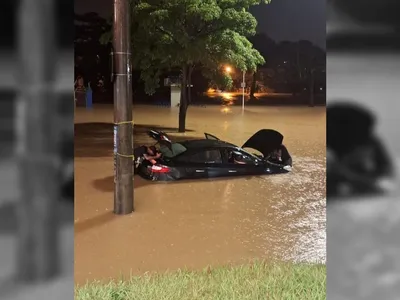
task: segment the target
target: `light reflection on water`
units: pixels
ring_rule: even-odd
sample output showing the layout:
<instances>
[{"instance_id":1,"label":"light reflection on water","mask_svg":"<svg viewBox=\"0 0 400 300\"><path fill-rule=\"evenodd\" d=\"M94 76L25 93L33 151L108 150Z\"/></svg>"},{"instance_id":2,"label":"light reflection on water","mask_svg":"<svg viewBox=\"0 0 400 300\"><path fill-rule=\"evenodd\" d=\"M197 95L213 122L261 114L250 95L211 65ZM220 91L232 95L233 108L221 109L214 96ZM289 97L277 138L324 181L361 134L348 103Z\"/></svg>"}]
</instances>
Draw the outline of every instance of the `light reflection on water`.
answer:
<instances>
[{"instance_id":1,"label":"light reflection on water","mask_svg":"<svg viewBox=\"0 0 400 300\"><path fill-rule=\"evenodd\" d=\"M287 177L281 176L274 176L259 178L259 185L265 185L265 190L268 190L268 197L264 197L255 201L248 207L247 212L253 216L245 218L238 224L237 230L247 231L246 239L242 241L250 251L259 253L273 259L279 259L300 262L318 262L325 263L326 255L326 219L324 187L324 161L316 161L315 159L294 157L296 163L294 172ZM320 172L320 178L314 176Z\"/></svg>"}]
</instances>

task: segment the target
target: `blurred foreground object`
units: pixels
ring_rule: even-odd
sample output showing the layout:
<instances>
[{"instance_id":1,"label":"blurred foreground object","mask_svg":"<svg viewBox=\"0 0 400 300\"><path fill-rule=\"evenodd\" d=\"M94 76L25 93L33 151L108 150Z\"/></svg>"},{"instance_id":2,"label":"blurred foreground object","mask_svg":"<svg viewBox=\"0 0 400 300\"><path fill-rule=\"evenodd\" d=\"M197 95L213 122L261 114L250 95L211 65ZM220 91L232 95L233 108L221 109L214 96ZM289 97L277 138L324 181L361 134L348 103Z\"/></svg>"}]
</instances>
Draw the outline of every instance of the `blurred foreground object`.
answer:
<instances>
[{"instance_id":1,"label":"blurred foreground object","mask_svg":"<svg viewBox=\"0 0 400 300\"><path fill-rule=\"evenodd\" d=\"M327 46L330 51L350 50L359 51L398 49L400 46L399 32L400 34L400 19L397 15L400 8L400 1L394 0L384 0L380 1L366 0L354 0L350 1L344 0L328 0L327 5Z\"/></svg>"},{"instance_id":2,"label":"blurred foreground object","mask_svg":"<svg viewBox=\"0 0 400 300\"><path fill-rule=\"evenodd\" d=\"M18 15L18 35L19 75L16 80L19 84L18 99L16 103L16 126L17 146L16 153L19 164L19 180L21 195L18 205L18 225L17 273L19 281L28 282L41 281L52 278L59 273L58 225L55 212L58 199L61 182L59 174L58 129L55 125L57 113L57 99L54 89L56 57L54 30L54 0L21 0Z\"/></svg>"},{"instance_id":3,"label":"blurred foreground object","mask_svg":"<svg viewBox=\"0 0 400 300\"><path fill-rule=\"evenodd\" d=\"M359 106L343 102L327 106L327 113L327 194L332 197L336 196L343 197L362 194L364 195L389 192L393 190L391 180L394 176L394 171L393 162L379 138L374 132L375 118L369 111Z\"/></svg>"},{"instance_id":4,"label":"blurred foreground object","mask_svg":"<svg viewBox=\"0 0 400 300\"><path fill-rule=\"evenodd\" d=\"M337 10L355 21L360 22L364 24L385 25L398 28L400 23L400 20L398 14L400 7L400 2L397 0L378 0L380 1L372 0L329 0L330 4L334 6Z\"/></svg>"}]
</instances>

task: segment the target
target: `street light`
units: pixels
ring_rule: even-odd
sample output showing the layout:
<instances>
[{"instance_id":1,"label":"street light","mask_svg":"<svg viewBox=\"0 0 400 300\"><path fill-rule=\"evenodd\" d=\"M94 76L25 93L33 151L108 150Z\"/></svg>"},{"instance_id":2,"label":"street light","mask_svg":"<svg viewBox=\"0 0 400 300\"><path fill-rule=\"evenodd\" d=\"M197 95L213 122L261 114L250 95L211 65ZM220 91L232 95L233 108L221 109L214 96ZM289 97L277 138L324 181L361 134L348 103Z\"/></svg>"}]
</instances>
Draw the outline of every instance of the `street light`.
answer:
<instances>
[{"instance_id":1,"label":"street light","mask_svg":"<svg viewBox=\"0 0 400 300\"><path fill-rule=\"evenodd\" d=\"M244 69L243 71L243 76L241 85L242 89L242 112L244 112L245 100L245 75L246 71ZM232 68L230 66L226 66L225 69L225 70L227 73L231 73L232 72Z\"/></svg>"}]
</instances>

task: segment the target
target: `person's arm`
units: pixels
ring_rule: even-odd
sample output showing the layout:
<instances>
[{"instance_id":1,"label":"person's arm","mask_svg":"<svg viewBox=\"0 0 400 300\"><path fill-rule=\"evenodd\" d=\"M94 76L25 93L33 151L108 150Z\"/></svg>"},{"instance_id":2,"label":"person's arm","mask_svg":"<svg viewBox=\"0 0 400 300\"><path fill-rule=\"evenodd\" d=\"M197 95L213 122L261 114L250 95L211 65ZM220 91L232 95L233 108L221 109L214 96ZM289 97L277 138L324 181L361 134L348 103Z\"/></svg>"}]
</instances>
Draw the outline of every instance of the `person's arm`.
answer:
<instances>
[{"instance_id":1,"label":"person's arm","mask_svg":"<svg viewBox=\"0 0 400 300\"><path fill-rule=\"evenodd\" d=\"M374 170L369 176L353 172L351 169L346 166L346 161L350 161L358 158L359 155L363 156L362 152L360 153L356 150L351 154L345 158L343 163L339 166L345 176L350 178L360 183L364 181L368 184L376 185L378 180L382 178L392 178L394 174L393 167L389 158L389 156L381 142L378 139L374 138L370 142L368 147L372 147L373 154L370 158L373 162L375 166Z\"/></svg>"},{"instance_id":2,"label":"person's arm","mask_svg":"<svg viewBox=\"0 0 400 300\"><path fill-rule=\"evenodd\" d=\"M326 153L327 163L327 175L328 181L330 176L338 177L352 184L359 185L374 185L375 181L368 176L361 175L354 172L347 166L345 162L343 162L337 158L334 152L328 148ZM348 159L350 158L345 158Z\"/></svg>"},{"instance_id":3,"label":"person's arm","mask_svg":"<svg viewBox=\"0 0 400 300\"><path fill-rule=\"evenodd\" d=\"M328 182L338 180L351 186L355 188L359 188L363 190L386 192L392 190L392 184L381 178L377 178L375 175L369 176L362 173L355 172L350 168L348 166L346 162L349 159L355 159L353 155L358 155L357 152L353 152L351 156L346 157L345 160L338 160L334 152L327 149L327 178Z\"/></svg>"},{"instance_id":4,"label":"person's arm","mask_svg":"<svg viewBox=\"0 0 400 300\"><path fill-rule=\"evenodd\" d=\"M159 153L155 154L157 155L151 156L147 154L145 154L143 155L145 159L149 161L153 164L155 164L158 162L155 160L161 157L161 154Z\"/></svg>"},{"instance_id":5,"label":"person's arm","mask_svg":"<svg viewBox=\"0 0 400 300\"><path fill-rule=\"evenodd\" d=\"M245 162L241 161L234 160L234 163L239 164L247 164Z\"/></svg>"},{"instance_id":6,"label":"person's arm","mask_svg":"<svg viewBox=\"0 0 400 300\"><path fill-rule=\"evenodd\" d=\"M356 185L371 186L371 187L375 185L377 180L373 177L360 174L356 173L349 168L344 164L340 163L337 162L335 168L335 173L339 175L344 179L350 183Z\"/></svg>"}]
</instances>

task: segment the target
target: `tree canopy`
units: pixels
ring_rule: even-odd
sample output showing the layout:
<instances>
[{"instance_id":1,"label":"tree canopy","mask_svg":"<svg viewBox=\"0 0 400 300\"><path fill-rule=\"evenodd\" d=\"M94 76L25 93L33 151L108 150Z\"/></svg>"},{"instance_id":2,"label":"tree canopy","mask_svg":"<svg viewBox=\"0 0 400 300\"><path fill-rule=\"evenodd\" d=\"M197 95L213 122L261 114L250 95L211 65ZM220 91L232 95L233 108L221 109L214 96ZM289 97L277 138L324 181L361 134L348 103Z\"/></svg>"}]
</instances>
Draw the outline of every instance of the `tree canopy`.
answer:
<instances>
[{"instance_id":1,"label":"tree canopy","mask_svg":"<svg viewBox=\"0 0 400 300\"><path fill-rule=\"evenodd\" d=\"M217 76L222 64L229 64L241 70L255 70L257 65L264 63L264 59L257 50L253 48L247 37L255 35L257 22L248 10L251 6L270 1L252 0L173 0L167 1L159 0L131 1L132 13L132 43L134 65L142 71L142 78L146 84L146 92L151 93L160 85L158 80L163 70L197 66L201 67L207 77ZM111 37L110 33L103 36L103 41L109 41Z\"/></svg>"},{"instance_id":2,"label":"tree canopy","mask_svg":"<svg viewBox=\"0 0 400 300\"><path fill-rule=\"evenodd\" d=\"M221 79L228 85L231 81L230 76L222 71L223 65L229 64L242 71L254 71L259 64L263 64L265 60L249 41L248 37L253 36L256 32L257 21L249 11L249 7L271 1L269 0L136 0L131 0L131 24L133 60L134 67L141 69L141 78L145 83L146 93L151 94L159 87L160 76L167 70L181 70L180 132L183 130L188 103L186 87L190 85L192 72L194 67L201 69L206 77L216 80ZM111 40L111 32L103 36L103 43Z\"/></svg>"}]
</instances>

